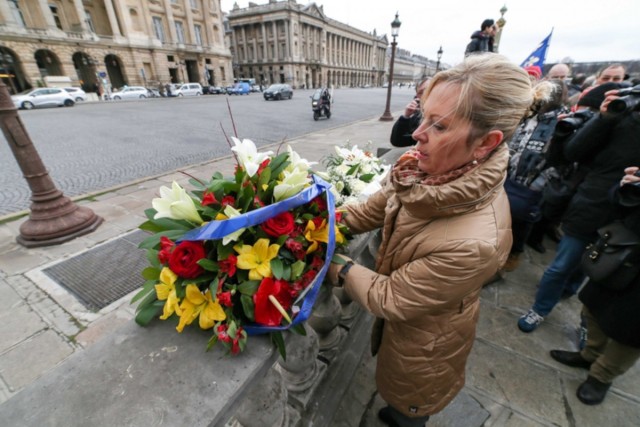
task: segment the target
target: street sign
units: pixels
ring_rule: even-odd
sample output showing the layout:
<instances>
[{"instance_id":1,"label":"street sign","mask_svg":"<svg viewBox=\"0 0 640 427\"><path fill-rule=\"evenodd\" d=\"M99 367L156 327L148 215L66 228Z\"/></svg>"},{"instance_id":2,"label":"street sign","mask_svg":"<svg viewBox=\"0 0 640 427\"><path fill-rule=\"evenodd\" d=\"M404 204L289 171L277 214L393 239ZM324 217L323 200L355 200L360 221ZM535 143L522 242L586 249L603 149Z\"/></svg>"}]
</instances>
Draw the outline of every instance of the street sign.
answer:
<instances>
[{"instance_id":1,"label":"street sign","mask_svg":"<svg viewBox=\"0 0 640 427\"><path fill-rule=\"evenodd\" d=\"M103 71L102 71L98 73L101 78L105 78L107 75L107 73Z\"/></svg>"}]
</instances>

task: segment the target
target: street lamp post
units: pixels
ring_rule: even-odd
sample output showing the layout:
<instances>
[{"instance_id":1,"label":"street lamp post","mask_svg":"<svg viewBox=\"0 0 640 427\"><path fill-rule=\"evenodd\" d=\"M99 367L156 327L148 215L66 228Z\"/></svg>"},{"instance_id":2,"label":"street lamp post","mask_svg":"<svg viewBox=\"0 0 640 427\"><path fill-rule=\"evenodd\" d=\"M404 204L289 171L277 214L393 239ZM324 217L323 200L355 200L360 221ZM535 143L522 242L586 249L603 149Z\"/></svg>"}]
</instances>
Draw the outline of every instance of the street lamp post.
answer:
<instances>
[{"instance_id":1,"label":"street lamp post","mask_svg":"<svg viewBox=\"0 0 640 427\"><path fill-rule=\"evenodd\" d=\"M439 49L437 52L437 58L436 73L439 72L440 67L440 63L443 52L442 46L441 45Z\"/></svg>"},{"instance_id":2,"label":"street lamp post","mask_svg":"<svg viewBox=\"0 0 640 427\"><path fill-rule=\"evenodd\" d=\"M398 13L396 13L395 20L391 23L392 31L392 36L393 40L391 44L391 57L390 62L388 84L387 93L386 106L385 110L383 114L379 119L381 121L392 121L393 117L390 112L390 101L392 88L394 63L395 57L396 41L401 23L398 18Z\"/></svg>"}]
</instances>

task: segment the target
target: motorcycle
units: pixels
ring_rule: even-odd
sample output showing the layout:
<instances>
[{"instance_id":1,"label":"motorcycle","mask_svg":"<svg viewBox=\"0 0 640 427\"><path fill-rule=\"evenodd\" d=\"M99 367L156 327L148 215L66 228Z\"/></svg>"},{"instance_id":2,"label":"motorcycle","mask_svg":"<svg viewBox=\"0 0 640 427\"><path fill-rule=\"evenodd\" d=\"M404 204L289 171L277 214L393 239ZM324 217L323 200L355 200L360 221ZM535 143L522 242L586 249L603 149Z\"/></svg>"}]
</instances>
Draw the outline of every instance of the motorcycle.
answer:
<instances>
[{"instance_id":1,"label":"motorcycle","mask_svg":"<svg viewBox=\"0 0 640 427\"><path fill-rule=\"evenodd\" d=\"M313 114L314 121L318 121L322 117L326 117L328 120L331 116L331 98L327 89L325 88L321 88L316 91L311 97L312 103L311 102Z\"/></svg>"}]
</instances>

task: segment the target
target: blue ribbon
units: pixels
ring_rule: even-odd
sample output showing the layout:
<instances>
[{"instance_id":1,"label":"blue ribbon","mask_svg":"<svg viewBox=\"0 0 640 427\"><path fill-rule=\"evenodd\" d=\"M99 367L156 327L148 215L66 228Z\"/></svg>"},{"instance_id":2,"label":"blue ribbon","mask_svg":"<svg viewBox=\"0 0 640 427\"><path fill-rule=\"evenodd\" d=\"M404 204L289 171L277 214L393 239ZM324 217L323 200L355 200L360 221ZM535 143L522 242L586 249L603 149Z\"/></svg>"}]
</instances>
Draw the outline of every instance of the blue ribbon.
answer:
<instances>
[{"instance_id":1,"label":"blue ribbon","mask_svg":"<svg viewBox=\"0 0 640 427\"><path fill-rule=\"evenodd\" d=\"M330 190L331 185L314 174L312 185L299 193L287 199L229 219L220 221L212 221L201 227L187 232L179 241L217 240L240 229L258 225L273 217L307 203L323 193L327 194L327 204L329 216L329 235L324 265L311 283L299 296L292 306L300 309L293 319L291 325L279 326L267 326L255 324L248 324L243 327L249 335L255 335L278 331L284 331L307 320L310 315L322 282L327 272L335 250L335 200L333 194Z\"/></svg>"}]
</instances>

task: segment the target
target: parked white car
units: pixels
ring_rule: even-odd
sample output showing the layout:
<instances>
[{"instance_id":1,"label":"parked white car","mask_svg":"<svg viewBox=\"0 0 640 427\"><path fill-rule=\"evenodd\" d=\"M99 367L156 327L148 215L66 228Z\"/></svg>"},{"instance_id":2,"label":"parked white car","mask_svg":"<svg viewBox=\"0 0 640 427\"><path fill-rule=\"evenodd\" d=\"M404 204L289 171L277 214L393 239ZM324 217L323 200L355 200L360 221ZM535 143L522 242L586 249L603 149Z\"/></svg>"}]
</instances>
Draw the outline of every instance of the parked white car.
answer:
<instances>
[{"instance_id":1,"label":"parked white car","mask_svg":"<svg viewBox=\"0 0 640 427\"><path fill-rule=\"evenodd\" d=\"M119 91L112 93L111 98L115 100L128 99L143 99L149 96L147 89L145 87L137 86L128 86L123 88Z\"/></svg>"},{"instance_id":2,"label":"parked white car","mask_svg":"<svg viewBox=\"0 0 640 427\"><path fill-rule=\"evenodd\" d=\"M198 83L190 83L186 84L183 84L177 88L173 94L175 96L200 96L203 94L203 90L202 86Z\"/></svg>"},{"instance_id":3,"label":"parked white car","mask_svg":"<svg viewBox=\"0 0 640 427\"><path fill-rule=\"evenodd\" d=\"M68 92L76 102L85 101L87 100L87 96L85 91L79 88L75 87L65 87L64 90Z\"/></svg>"},{"instance_id":4,"label":"parked white car","mask_svg":"<svg viewBox=\"0 0 640 427\"><path fill-rule=\"evenodd\" d=\"M24 91L11 97L16 108L28 110L38 107L67 106L72 106L75 104L74 100L69 93L62 89L58 88L37 88Z\"/></svg>"}]
</instances>

